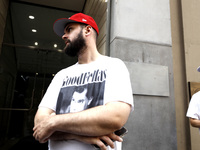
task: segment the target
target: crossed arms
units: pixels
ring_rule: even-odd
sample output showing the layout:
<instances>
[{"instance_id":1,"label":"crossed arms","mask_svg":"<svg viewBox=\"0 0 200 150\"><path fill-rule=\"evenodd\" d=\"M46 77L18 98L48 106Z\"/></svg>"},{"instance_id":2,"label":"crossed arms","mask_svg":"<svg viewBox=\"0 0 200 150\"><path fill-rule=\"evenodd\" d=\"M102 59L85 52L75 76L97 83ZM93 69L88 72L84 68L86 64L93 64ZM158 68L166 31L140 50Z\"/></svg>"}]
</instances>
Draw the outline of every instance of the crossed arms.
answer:
<instances>
[{"instance_id":1,"label":"crossed arms","mask_svg":"<svg viewBox=\"0 0 200 150\"><path fill-rule=\"evenodd\" d=\"M109 145L110 145L113 149L114 145L112 140L117 141L122 141L122 139L114 134L113 132L121 128L125 124L127 120L131 110L131 106L129 104L122 102L111 102L104 105L94 107L80 112L74 113L65 114L57 115L51 115L54 114L53 110L46 108L39 108L36 114L34 122L35 123L33 137L34 135L35 139L42 143L46 142L48 139L57 140L69 140L73 139L90 144L95 144L99 146L102 150L106 150L106 146L101 140L105 141Z\"/></svg>"}]
</instances>

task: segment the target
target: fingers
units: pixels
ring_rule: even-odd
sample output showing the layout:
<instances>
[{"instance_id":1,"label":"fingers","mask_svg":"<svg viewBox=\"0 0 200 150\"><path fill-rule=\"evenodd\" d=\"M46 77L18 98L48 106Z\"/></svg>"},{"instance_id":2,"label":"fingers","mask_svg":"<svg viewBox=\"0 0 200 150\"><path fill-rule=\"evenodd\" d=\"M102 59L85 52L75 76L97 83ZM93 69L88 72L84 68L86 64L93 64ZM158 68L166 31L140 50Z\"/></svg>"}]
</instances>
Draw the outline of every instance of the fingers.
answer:
<instances>
[{"instance_id":1,"label":"fingers","mask_svg":"<svg viewBox=\"0 0 200 150\"><path fill-rule=\"evenodd\" d=\"M37 140L38 140L36 132L36 125L33 129L34 133L33 132L33 137Z\"/></svg>"},{"instance_id":2,"label":"fingers","mask_svg":"<svg viewBox=\"0 0 200 150\"><path fill-rule=\"evenodd\" d=\"M107 146L115 147L114 146L114 144L112 140L107 136L95 137L83 136L77 135L73 135L73 139L76 140L77 140L84 143L88 144L92 144L93 146L99 150L99 149L103 150L107 150Z\"/></svg>"},{"instance_id":3,"label":"fingers","mask_svg":"<svg viewBox=\"0 0 200 150\"><path fill-rule=\"evenodd\" d=\"M112 141L124 142L123 141L123 139L119 136L115 135L117 134L112 133L107 136L111 139L112 139Z\"/></svg>"},{"instance_id":4,"label":"fingers","mask_svg":"<svg viewBox=\"0 0 200 150\"><path fill-rule=\"evenodd\" d=\"M102 135L101 140L106 147L108 145L112 148L114 148L114 143L111 138L110 138L107 136L103 136Z\"/></svg>"},{"instance_id":5,"label":"fingers","mask_svg":"<svg viewBox=\"0 0 200 150\"><path fill-rule=\"evenodd\" d=\"M105 150L103 149L107 150L107 146L111 146L109 147L114 148L115 144L114 146L114 141L123 142L123 139L119 136L115 135L117 134L112 133L106 136L102 136L98 138L101 140L98 140L96 144L98 145L96 146L99 146L101 150Z\"/></svg>"},{"instance_id":6,"label":"fingers","mask_svg":"<svg viewBox=\"0 0 200 150\"><path fill-rule=\"evenodd\" d=\"M124 140L122 138L112 133L113 134L106 135L108 136L104 136L98 137L100 138L96 141L96 145L102 150L107 150L107 146L111 146L109 147L114 148L115 144L114 146L114 141L118 141L121 142Z\"/></svg>"},{"instance_id":7,"label":"fingers","mask_svg":"<svg viewBox=\"0 0 200 150\"><path fill-rule=\"evenodd\" d=\"M37 134L37 133L34 132L33 135L35 139L41 143L46 143L48 140L48 138L44 139L40 138Z\"/></svg>"},{"instance_id":8,"label":"fingers","mask_svg":"<svg viewBox=\"0 0 200 150\"><path fill-rule=\"evenodd\" d=\"M48 141L48 140L49 139L44 137L44 139L41 135L41 133L42 132L38 131L38 126L35 126L33 129L34 132L33 135L34 138L41 143L44 143Z\"/></svg>"},{"instance_id":9,"label":"fingers","mask_svg":"<svg viewBox=\"0 0 200 150\"><path fill-rule=\"evenodd\" d=\"M107 144L104 142L100 140L95 141L96 144L93 145L98 149L105 150L107 150Z\"/></svg>"}]
</instances>

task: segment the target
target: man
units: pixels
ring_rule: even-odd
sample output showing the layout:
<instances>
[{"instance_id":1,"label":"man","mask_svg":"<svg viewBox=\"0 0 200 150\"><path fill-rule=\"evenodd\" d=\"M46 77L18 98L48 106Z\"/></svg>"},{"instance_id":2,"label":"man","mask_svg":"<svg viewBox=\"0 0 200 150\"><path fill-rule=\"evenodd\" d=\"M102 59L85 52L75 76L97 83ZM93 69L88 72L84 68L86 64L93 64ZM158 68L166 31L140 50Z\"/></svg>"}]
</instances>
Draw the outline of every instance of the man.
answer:
<instances>
[{"instance_id":1,"label":"man","mask_svg":"<svg viewBox=\"0 0 200 150\"><path fill-rule=\"evenodd\" d=\"M192 96L192 97L188 108L186 116L190 118L190 123L192 126L200 129L200 91L196 93ZM200 65L197 69L198 72L200 72Z\"/></svg>"},{"instance_id":2,"label":"man","mask_svg":"<svg viewBox=\"0 0 200 150\"><path fill-rule=\"evenodd\" d=\"M122 139L113 133L122 127L126 123L130 113L133 108L133 101L132 92L129 75L127 69L122 61L116 58L111 58L106 56L102 56L97 50L96 41L99 31L97 26L93 18L82 13L78 13L68 18L62 18L57 20L54 24L54 30L57 35L61 36L66 45L64 49L65 53L71 56L78 56L78 61L76 64L69 67L58 72L52 81L40 104L34 120L35 123L33 136L40 142L43 143L49 140L49 150L93 150L95 145L99 146L101 150L107 150L113 148L116 150L120 150ZM85 110L69 113L62 113L61 109L67 109L71 102L73 93L77 87L83 87L87 89L87 95L93 98L90 104Z\"/></svg>"}]
</instances>

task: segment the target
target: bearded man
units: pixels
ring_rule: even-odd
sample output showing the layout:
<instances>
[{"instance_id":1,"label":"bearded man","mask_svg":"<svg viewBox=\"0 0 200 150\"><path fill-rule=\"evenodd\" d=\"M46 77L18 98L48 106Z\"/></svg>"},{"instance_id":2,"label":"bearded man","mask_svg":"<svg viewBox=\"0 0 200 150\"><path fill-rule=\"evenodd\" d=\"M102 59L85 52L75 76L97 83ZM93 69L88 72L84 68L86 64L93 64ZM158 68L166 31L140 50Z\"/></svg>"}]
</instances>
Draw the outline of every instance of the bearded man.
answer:
<instances>
[{"instance_id":1,"label":"bearded man","mask_svg":"<svg viewBox=\"0 0 200 150\"><path fill-rule=\"evenodd\" d=\"M133 109L134 106L129 74L125 64L119 59L101 55L97 49L96 43L99 32L98 26L92 17L81 13L77 13L69 18L62 18L55 21L53 29L55 33L63 39L66 45L64 49L66 54L73 57L77 56L79 61L75 64L58 72L49 86L40 104L34 120L35 125L33 129L35 139L42 143L49 141L49 150L92 150L98 147L102 150L121 150L121 146L122 138L113 133L124 126L128 119L130 113ZM82 110L77 109L77 111L63 111L69 108L72 100L73 94L77 88L81 89L82 88L87 89L84 97L91 97L92 101Z\"/></svg>"}]
</instances>

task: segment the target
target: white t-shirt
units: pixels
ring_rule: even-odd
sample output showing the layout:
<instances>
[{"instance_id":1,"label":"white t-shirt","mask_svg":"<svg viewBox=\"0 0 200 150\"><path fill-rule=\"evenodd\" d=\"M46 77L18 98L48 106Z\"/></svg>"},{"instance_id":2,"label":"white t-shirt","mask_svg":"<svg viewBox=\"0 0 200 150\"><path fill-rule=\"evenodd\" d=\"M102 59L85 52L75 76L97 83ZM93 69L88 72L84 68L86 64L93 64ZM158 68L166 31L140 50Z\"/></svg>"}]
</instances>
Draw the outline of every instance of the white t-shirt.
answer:
<instances>
[{"instance_id":1,"label":"white t-shirt","mask_svg":"<svg viewBox=\"0 0 200 150\"><path fill-rule=\"evenodd\" d=\"M200 91L196 93L192 96L190 103L189 104L189 105L186 116L191 118L200 120Z\"/></svg>"},{"instance_id":2,"label":"white t-shirt","mask_svg":"<svg viewBox=\"0 0 200 150\"><path fill-rule=\"evenodd\" d=\"M58 114L82 111L82 110L87 109L100 105L104 105L109 102L116 101L122 101L131 105L133 110L134 105L130 80L129 73L124 63L120 59L104 56L100 56L97 60L88 64L76 64L69 67L58 72L52 81L47 90L39 106L40 107L45 107L49 108L53 110ZM91 150L95 149L94 146L77 141L73 140L61 141L55 141L49 140L49 150ZM115 150L121 150L121 143L115 142ZM111 149L108 145L108 150L112 150Z\"/></svg>"}]
</instances>

